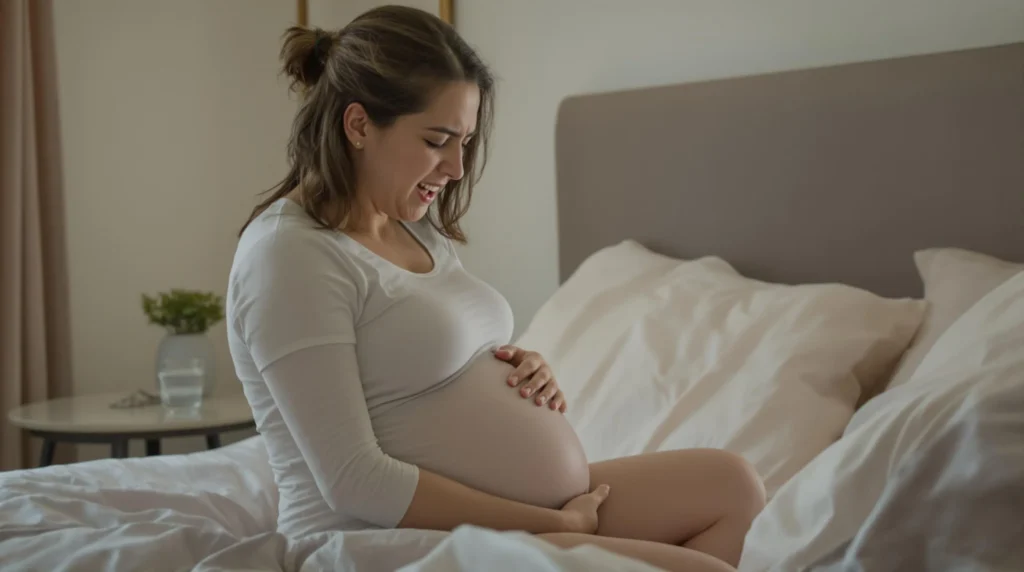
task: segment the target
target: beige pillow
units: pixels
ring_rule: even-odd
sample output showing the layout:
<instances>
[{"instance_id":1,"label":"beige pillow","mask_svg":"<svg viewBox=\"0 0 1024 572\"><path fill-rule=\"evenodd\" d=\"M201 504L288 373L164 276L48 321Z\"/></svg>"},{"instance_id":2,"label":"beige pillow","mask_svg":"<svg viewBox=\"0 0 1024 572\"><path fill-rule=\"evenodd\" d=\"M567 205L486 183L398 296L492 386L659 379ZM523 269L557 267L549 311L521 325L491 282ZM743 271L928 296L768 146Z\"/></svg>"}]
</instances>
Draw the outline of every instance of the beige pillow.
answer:
<instances>
[{"instance_id":1,"label":"beige pillow","mask_svg":"<svg viewBox=\"0 0 1024 572\"><path fill-rule=\"evenodd\" d=\"M888 387L896 387L907 382L938 339L957 319L987 294L1016 274L1024 270L1024 265L1007 262L991 256L959 248L933 248L915 252L914 259L923 283L925 299L930 305L920 330L893 375Z\"/></svg>"}]
</instances>

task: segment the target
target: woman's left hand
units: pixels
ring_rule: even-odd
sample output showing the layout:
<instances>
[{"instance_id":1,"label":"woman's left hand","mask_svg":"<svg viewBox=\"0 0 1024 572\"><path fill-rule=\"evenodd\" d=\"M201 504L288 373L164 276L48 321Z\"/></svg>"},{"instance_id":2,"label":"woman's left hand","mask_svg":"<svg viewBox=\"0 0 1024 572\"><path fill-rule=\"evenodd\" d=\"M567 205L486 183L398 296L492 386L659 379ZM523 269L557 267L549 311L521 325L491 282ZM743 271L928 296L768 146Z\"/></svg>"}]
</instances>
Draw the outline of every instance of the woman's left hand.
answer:
<instances>
[{"instance_id":1,"label":"woman's left hand","mask_svg":"<svg viewBox=\"0 0 1024 572\"><path fill-rule=\"evenodd\" d=\"M513 345L508 345L499 347L495 352L496 357L511 364L516 368L510 375L507 382L510 386L515 387L519 386L520 395L525 399L535 395L534 402L539 406L547 403L550 409L564 413L566 409L565 398L556 381L549 365L538 353L524 350Z\"/></svg>"}]
</instances>

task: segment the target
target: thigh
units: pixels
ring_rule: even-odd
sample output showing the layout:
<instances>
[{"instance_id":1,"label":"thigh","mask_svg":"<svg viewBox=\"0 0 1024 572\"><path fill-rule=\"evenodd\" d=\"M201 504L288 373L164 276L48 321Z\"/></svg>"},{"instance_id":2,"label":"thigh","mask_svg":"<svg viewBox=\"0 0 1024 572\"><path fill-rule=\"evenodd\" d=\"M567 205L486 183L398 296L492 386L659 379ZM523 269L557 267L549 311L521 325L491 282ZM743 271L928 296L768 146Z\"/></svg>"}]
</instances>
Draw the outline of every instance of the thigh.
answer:
<instances>
[{"instance_id":1,"label":"thigh","mask_svg":"<svg viewBox=\"0 0 1024 572\"><path fill-rule=\"evenodd\" d=\"M607 483L610 487L609 496L599 509L599 535L647 540L672 544L682 544L714 525L727 514L735 511L738 503L749 503L752 510L758 510L758 502L763 503L764 489L756 473L741 457L719 450L709 449L690 449L644 454L596 463L590 466L591 488Z\"/></svg>"},{"instance_id":2,"label":"thigh","mask_svg":"<svg viewBox=\"0 0 1024 572\"><path fill-rule=\"evenodd\" d=\"M626 557L640 560L658 568L670 572L735 572L735 568L715 558L703 553L685 548L666 544L633 539L614 538L572 533L549 533L536 536L560 548L572 548L583 545L592 545Z\"/></svg>"}]
</instances>

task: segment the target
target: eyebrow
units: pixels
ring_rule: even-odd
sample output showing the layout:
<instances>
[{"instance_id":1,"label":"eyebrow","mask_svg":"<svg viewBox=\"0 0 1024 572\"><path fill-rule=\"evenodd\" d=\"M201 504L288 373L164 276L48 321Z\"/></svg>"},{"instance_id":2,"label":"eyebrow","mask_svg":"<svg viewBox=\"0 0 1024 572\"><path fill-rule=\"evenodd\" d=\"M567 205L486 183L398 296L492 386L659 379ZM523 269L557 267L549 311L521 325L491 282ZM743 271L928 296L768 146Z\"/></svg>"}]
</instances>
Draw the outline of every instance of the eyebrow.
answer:
<instances>
[{"instance_id":1,"label":"eyebrow","mask_svg":"<svg viewBox=\"0 0 1024 572\"><path fill-rule=\"evenodd\" d=\"M448 135L454 137L460 137L461 133L453 129L445 127L427 127L428 130ZM475 131L466 134L466 138L469 138L475 135Z\"/></svg>"}]
</instances>

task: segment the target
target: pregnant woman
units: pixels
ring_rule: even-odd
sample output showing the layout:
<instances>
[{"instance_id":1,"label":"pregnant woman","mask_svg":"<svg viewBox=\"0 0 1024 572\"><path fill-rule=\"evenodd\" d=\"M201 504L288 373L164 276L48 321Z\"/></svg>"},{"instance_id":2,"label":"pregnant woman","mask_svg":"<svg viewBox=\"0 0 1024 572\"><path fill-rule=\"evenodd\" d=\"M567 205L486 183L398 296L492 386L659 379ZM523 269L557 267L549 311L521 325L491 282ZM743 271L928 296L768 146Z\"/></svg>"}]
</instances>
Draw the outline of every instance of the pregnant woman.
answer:
<instances>
[{"instance_id":1,"label":"pregnant woman","mask_svg":"<svg viewBox=\"0 0 1024 572\"><path fill-rule=\"evenodd\" d=\"M230 275L228 293L229 342L234 364L268 451L280 496L279 531L293 536L320 531L383 528L452 529L462 524L528 532L562 548L588 543L671 570L729 570L737 564L746 530L764 504L764 490L755 472L738 457L714 449L661 452L590 464L564 414L567 403L549 366L536 353L509 346L513 316L503 296L461 267L453 243L466 241L459 224L484 163L493 110L494 80L482 62L449 25L424 11L392 6L368 11L338 32L291 28L281 51L285 70L303 96L288 143L289 173L244 224Z\"/></svg>"}]
</instances>

